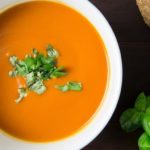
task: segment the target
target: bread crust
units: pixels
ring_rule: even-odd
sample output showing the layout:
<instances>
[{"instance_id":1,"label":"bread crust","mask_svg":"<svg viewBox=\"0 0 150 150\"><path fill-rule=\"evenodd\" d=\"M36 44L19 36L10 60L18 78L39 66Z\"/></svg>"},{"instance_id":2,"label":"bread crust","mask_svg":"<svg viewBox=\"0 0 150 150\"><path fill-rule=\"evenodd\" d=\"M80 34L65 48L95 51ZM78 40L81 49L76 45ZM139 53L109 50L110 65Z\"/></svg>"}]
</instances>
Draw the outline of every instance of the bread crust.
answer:
<instances>
[{"instance_id":1,"label":"bread crust","mask_svg":"<svg viewBox=\"0 0 150 150\"><path fill-rule=\"evenodd\" d=\"M137 4L142 15L146 24L150 27L150 0L136 0L137 2Z\"/></svg>"}]
</instances>

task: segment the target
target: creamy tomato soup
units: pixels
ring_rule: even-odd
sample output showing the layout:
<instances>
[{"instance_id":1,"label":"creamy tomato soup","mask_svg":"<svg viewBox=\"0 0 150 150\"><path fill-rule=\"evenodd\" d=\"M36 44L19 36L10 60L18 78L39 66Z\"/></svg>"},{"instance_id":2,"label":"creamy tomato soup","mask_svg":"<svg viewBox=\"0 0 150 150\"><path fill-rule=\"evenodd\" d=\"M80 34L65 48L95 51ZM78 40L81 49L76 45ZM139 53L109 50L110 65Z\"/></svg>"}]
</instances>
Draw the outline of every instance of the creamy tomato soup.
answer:
<instances>
[{"instance_id":1,"label":"creamy tomato soup","mask_svg":"<svg viewBox=\"0 0 150 150\"><path fill-rule=\"evenodd\" d=\"M59 140L78 132L91 118L96 111L101 102L105 92L108 79L108 69L106 49L101 38L95 29L84 17L74 10L62 4L45 1L34 1L18 5L17 5L6 10L0 14L0 92L0 129L6 133L18 138L25 140L37 142L43 142ZM10 78L8 73L12 68L8 60L9 56L16 55L21 58L30 53L33 48L37 48L41 52L45 53L46 45L50 43L59 50L60 55L58 60L58 64L63 64L69 73L68 75L57 79L53 79L46 82L47 90L44 94L38 95L33 92L29 92L28 96L21 103L17 104L14 101L17 96L18 82L23 85L25 81L20 78ZM52 87L57 84L62 84L73 80L82 82L83 90L79 92L73 91L66 92L64 93Z\"/></svg>"}]
</instances>

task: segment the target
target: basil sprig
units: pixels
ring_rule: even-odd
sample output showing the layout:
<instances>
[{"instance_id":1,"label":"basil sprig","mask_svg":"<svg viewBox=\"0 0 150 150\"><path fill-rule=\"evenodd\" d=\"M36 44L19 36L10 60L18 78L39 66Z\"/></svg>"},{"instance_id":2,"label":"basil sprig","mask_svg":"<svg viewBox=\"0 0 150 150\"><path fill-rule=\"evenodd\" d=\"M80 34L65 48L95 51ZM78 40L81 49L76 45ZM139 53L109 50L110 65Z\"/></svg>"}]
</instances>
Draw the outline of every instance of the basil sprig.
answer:
<instances>
[{"instance_id":1,"label":"basil sprig","mask_svg":"<svg viewBox=\"0 0 150 150\"><path fill-rule=\"evenodd\" d=\"M138 141L138 145L140 150L150 150L150 96L146 96L143 92L139 94L136 100L133 108L130 108L124 111L121 116L120 119L120 124L122 129L127 132L131 132L137 130L138 128L142 128L144 129L144 133L141 136Z\"/></svg>"}]
</instances>

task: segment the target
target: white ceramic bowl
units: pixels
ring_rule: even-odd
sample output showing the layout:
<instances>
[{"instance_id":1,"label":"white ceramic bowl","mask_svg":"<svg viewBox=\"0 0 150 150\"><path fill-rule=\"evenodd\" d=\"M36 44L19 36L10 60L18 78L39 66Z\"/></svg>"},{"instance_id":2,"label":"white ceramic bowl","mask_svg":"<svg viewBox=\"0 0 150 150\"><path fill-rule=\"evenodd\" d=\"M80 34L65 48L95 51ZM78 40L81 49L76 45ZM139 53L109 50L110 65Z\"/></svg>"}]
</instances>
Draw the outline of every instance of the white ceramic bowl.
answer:
<instances>
[{"instance_id":1,"label":"white ceramic bowl","mask_svg":"<svg viewBox=\"0 0 150 150\"><path fill-rule=\"evenodd\" d=\"M65 3L79 12L84 16L91 22L98 32L102 38L106 47L109 59L110 71L110 77L107 90L103 99L103 102L95 114L93 118L86 127L74 135L62 140L54 142L46 143L32 143L16 140L1 133L0 134L0 150L77 150L82 148L92 141L104 128L110 119L116 107L119 97L121 89L122 81L122 64L121 59L120 52L117 41L111 28L106 20L99 10L95 7L87 0L58 0L61 2ZM0 10L7 7L8 6L17 3L27 2L29 0L0 0Z\"/></svg>"}]
</instances>

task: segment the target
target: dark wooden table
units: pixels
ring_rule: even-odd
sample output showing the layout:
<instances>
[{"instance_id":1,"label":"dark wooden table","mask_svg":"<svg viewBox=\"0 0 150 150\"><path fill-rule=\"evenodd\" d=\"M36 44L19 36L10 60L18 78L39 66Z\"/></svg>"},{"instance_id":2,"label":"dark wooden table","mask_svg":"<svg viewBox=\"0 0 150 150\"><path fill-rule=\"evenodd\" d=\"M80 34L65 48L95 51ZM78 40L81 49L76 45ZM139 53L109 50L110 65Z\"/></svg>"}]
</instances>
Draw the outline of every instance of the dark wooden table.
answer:
<instances>
[{"instance_id":1,"label":"dark wooden table","mask_svg":"<svg viewBox=\"0 0 150 150\"><path fill-rule=\"evenodd\" d=\"M138 138L143 131L139 130L134 133L127 134L122 131L119 124L119 118L122 111L129 107L132 107L136 97L139 93L139 92L143 91L147 94L150 94L150 29L145 25L136 5L135 0L90 0L104 15L107 19L114 31L118 40L120 47L122 56L123 66L123 83L122 90L119 102L116 110L112 118L107 126L103 131L94 141L84 148L84 150L138 150L137 143Z\"/></svg>"}]
</instances>

